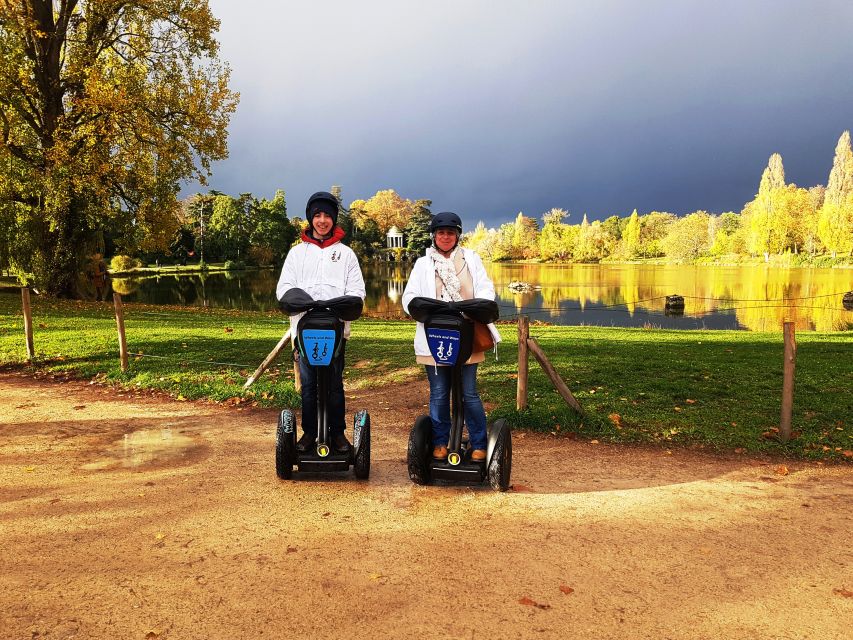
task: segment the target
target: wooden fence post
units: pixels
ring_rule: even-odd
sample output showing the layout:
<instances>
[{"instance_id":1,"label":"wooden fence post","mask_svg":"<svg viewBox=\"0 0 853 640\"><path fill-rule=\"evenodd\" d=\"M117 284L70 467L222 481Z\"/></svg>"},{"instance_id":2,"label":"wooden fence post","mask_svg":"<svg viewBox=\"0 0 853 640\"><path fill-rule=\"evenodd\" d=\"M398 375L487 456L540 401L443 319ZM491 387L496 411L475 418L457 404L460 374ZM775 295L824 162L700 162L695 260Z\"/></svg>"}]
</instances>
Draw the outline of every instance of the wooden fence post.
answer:
<instances>
[{"instance_id":1,"label":"wooden fence post","mask_svg":"<svg viewBox=\"0 0 853 640\"><path fill-rule=\"evenodd\" d=\"M542 350L535 338L528 338L528 346L530 351L539 363L558 392L569 405L580 415L585 415L581 406L554 368Z\"/></svg>"},{"instance_id":2,"label":"wooden fence post","mask_svg":"<svg viewBox=\"0 0 853 640\"><path fill-rule=\"evenodd\" d=\"M27 287L21 287L22 298L22 302L24 321L24 327L26 339L26 344L28 360L31 364L34 359L34 348L33 337L32 320L30 300L30 293Z\"/></svg>"},{"instance_id":3,"label":"wooden fence post","mask_svg":"<svg viewBox=\"0 0 853 640\"><path fill-rule=\"evenodd\" d=\"M243 387L244 390L253 384L263 373L277 356L284 347L291 339L290 330L289 328L282 338L259 366L255 371L247 380Z\"/></svg>"},{"instance_id":4,"label":"wooden fence post","mask_svg":"<svg viewBox=\"0 0 853 640\"><path fill-rule=\"evenodd\" d=\"M119 340L121 369L123 373L128 371L128 356L124 322L121 295L115 292L113 295L116 319Z\"/></svg>"},{"instance_id":5,"label":"wooden fence post","mask_svg":"<svg viewBox=\"0 0 853 640\"><path fill-rule=\"evenodd\" d=\"M518 318L518 366L517 389L517 410L521 411L527 408L528 404L528 349L529 327L529 317L521 314Z\"/></svg>"},{"instance_id":6,"label":"wooden fence post","mask_svg":"<svg viewBox=\"0 0 853 640\"><path fill-rule=\"evenodd\" d=\"M781 408L780 427L779 435L782 442L786 442L790 439L792 431L792 416L796 351L795 326L794 322L784 322L783 326L784 342L783 382Z\"/></svg>"},{"instance_id":7,"label":"wooden fence post","mask_svg":"<svg viewBox=\"0 0 853 640\"><path fill-rule=\"evenodd\" d=\"M301 390L301 380L299 366L298 362L294 361L293 364L294 381L294 385L295 391L300 392Z\"/></svg>"}]
</instances>

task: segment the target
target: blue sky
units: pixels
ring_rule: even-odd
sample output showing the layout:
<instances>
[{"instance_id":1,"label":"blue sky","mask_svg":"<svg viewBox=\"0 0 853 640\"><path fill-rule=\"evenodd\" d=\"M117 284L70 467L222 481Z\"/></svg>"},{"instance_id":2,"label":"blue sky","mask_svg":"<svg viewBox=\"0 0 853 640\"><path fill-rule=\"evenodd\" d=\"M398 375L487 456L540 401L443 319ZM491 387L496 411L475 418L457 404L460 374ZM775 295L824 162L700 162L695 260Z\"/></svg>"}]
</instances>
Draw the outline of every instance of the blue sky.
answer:
<instances>
[{"instance_id":1,"label":"blue sky","mask_svg":"<svg viewBox=\"0 0 853 640\"><path fill-rule=\"evenodd\" d=\"M270 198L278 187L285 190L291 215L299 215L309 194L339 183L345 203L391 187L406 198L432 198L434 212L453 209L472 227L479 219L494 227L522 212L535 218L554 206L568 210L575 224L587 213L591 219L655 210L684 214L695 210L737 211L753 196L770 153L782 153L788 181L805 187L826 182L838 136L853 125L853 2L831 0L609 1L581 2L480 0L279 2L270 0L209 0L220 22L221 57L232 65L232 88L241 93L241 103L229 129L230 158L215 165L209 186L232 194L247 191Z\"/></svg>"}]
</instances>

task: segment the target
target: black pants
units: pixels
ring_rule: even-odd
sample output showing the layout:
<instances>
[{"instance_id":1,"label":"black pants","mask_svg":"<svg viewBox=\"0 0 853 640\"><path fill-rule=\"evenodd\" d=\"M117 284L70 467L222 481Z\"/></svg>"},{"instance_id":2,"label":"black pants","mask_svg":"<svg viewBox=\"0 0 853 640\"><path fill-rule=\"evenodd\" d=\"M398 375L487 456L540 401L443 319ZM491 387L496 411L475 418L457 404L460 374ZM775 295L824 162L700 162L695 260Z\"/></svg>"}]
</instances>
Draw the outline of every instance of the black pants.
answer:
<instances>
[{"instance_id":1,"label":"black pants","mask_svg":"<svg viewBox=\"0 0 853 640\"><path fill-rule=\"evenodd\" d=\"M327 367L328 382L327 417L330 437L343 433L345 429L345 399L343 385L343 372L346 340L342 340L340 352ZM302 414L302 424L303 432L317 437L317 375L320 368L309 365L300 356L299 365L301 384Z\"/></svg>"}]
</instances>

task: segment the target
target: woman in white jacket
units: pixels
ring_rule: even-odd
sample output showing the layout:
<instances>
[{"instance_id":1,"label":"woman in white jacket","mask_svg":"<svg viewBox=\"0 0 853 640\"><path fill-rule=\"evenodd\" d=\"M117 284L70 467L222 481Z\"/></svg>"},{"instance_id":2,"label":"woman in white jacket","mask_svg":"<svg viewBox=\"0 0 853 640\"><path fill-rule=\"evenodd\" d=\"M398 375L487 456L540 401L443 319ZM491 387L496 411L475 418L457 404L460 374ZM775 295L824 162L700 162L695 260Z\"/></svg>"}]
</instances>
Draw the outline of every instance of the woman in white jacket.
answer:
<instances>
[{"instance_id":1,"label":"woman in white jacket","mask_svg":"<svg viewBox=\"0 0 853 640\"><path fill-rule=\"evenodd\" d=\"M495 290L477 253L458 246L462 226L460 217L451 211L435 214L430 226L433 243L424 256L417 260L403 294L402 303L404 311L408 312L409 303L416 297L425 297L447 301L457 301L475 298L495 299ZM436 364L429 350L423 324L418 322L413 346L417 362L425 365L430 387L430 415L432 422L433 458L444 459L448 453L447 446L451 424L450 407L451 367ZM484 352L474 353L462 367L463 404L473 461L484 461L486 456L486 416L476 385L477 365L485 359ZM489 329L495 344L502 339L491 323Z\"/></svg>"}]
</instances>

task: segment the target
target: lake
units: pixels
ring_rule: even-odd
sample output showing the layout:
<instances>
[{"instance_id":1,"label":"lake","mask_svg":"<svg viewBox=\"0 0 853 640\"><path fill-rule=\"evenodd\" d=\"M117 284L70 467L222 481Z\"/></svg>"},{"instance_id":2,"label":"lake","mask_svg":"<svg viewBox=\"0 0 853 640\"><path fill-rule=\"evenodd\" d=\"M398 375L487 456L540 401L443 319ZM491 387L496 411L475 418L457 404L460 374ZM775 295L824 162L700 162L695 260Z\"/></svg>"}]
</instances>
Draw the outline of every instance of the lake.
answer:
<instances>
[{"instance_id":1,"label":"lake","mask_svg":"<svg viewBox=\"0 0 853 640\"><path fill-rule=\"evenodd\" d=\"M835 331L853 329L853 312L842 307L842 293L853 290L853 269L787 269L758 266L741 267L662 265L558 265L493 263L485 265L495 285L503 318L512 318L522 313L553 324L699 329L780 330L782 321L794 321L799 330ZM113 279L113 287L126 301L165 305L189 305L248 310L276 310L275 292L279 271L264 270L175 276L168 275ZM363 267L367 291L366 312L402 316L400 300L411 265L369 264ZM685 303L683 315L667 315L664 308L666 295L683 295ZM526 281L537 289L518 294L506 286L513 281Z\"/></svg>"}]
</instances>

